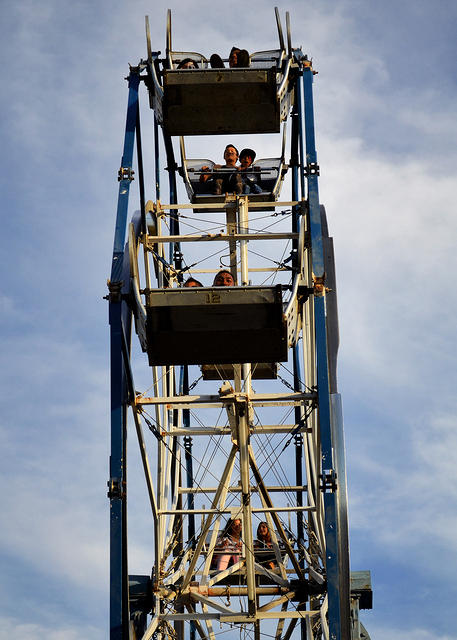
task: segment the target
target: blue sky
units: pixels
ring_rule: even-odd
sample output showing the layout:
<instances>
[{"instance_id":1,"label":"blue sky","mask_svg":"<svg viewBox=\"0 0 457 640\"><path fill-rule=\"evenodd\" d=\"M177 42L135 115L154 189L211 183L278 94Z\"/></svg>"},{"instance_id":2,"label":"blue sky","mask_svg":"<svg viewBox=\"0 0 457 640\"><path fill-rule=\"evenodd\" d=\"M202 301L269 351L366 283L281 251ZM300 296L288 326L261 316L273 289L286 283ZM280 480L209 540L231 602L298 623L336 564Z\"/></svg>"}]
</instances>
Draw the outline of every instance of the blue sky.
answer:
<instances>
[{"instance_id":1,"label":"blue sky","mask_svg":"<svg viewBox=\"0 0 457 640\"><path fill-rule=\"evenodd\" d=\"M239 9L232 2L215 9L213 3L119 2L20 1L2 5L3 35L0 47L3 61L1 187L3 207L1 307L1 440L2 526L0 532L0 640L12 637L91 640L108 636L108 543L109 367L106 280L109 275L126 104L128 64L145 57L144 16L150 15L152 47L164 51L166 8L173 11L173 48L226 54L234 42L253 51L277 47L273 2L255 0ZM311 5L294 0L278 5L291 13L292 41L312 57L318 73L314 84L321 201L325 203L336 250L341 341L338 380L343 397L348 465L352 569L371 569L375 608L363 618L373 640L456 640L454 605L456 594L457 462L455 288L457 226L454 203L457 186L456 62L457 6L452 0L424 2L325 1Z\"/></svg>"}]
</instances>

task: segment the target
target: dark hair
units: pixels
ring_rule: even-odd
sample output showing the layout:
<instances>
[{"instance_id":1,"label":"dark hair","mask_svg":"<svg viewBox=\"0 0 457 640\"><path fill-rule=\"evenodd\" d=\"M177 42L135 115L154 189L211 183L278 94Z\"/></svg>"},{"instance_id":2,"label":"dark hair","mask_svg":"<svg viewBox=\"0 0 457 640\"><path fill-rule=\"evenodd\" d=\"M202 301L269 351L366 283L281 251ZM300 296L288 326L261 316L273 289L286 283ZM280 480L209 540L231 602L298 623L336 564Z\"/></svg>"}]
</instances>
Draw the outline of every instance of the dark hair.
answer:
<instances>
[{"instance_id":1,"label":"dark hair","mask_svg":"<svg viewBox=\"0 0 457 640\"><path fill-rule=\"evenodd\" d=\"M239 155L240 159L246 156L250 156L251 157L253 162L254 162L256 156L256 152L252 149L248 148L246 148L242 150Z\"/></svg>"},{"instance_id":2,"label":"dark hair","mask_svg":"<svg viewBox=\"0 0 457 640\"><path fill-rule=\"evenodd\" d=\"M196 279L192 277L190 277L184 282L183 287L189 287L192 285L189 283L195 283L194 287L195 286L199 287L203 287L202 283Z\"/></svg>"},{"instance_id":3,"label":"dark hair","mask_svg":"<svg viewBox=\"0 0 457 640\"><path fill-rule=\"evenodd\" d=\"M241 49L239 47L233 46L230 52L229 57L233 55L232 54L236 51L241 51Z\"/></svg>"},{"instance_id":4,"label":"dark hair","mask_svg":"<svg viewBox=\"0 0 457 640\"><path fill-rule=\"evenodd\" d=\"M231 144L227 144L224 150L224 154L226 150L230 147L234 148L237 154L237 157L239 157L239 152L237 148L236 149L235 145Z\"/></svg>"},{"instance_id":5,"label":"dark hair","mask_svg":"<svg viewBox=\"0 0 457 640\"><path fill-rule=\"evenodd\" d=\"M240 520L241 523L242 521L241 517L238 517L234 518L229 518L221 534L221 538L226 536L232 532L232 527L235 520Z\"/></svg>"},{"instance_id":6,"label":"dark hair","mask_svg":"<svg viewBox=\"0 0 457 640\"><path fill-rule=\"evenodd\" d=\"M257 536L258 540L268 543L271 543L271 536L269 528L267 523L263 521L259 523L257 530ZM267 530L267 534L263 537L261 537L260 531L260 527L263 525L266 526Z\"/></svg>"},{"instance_id":7,"label":"dark hair","mask_svg":"<svg viewBox=\"0 0 457 640\"><path fill-rule=\"evenodd\" d=\"M192 62L195 68L197 69L198 67L197 63L191 58L188 57L184 59L178 64L177 68L180 69L186 64L189 62Z\"/></svg>"},{"instance_id":8,"label":"dark hair","mask_svg":"<svg viewBox=\"0 0 457 640\"><path fill-rule=\"evenodd\" d=\"M219 275L223 274L221 273L226 273L230 275L234 281L234 279L232 273L227 269L221 269L215 276L213 282L213 286L215 286L215 283Z\"/></svg>"}]
</instances>

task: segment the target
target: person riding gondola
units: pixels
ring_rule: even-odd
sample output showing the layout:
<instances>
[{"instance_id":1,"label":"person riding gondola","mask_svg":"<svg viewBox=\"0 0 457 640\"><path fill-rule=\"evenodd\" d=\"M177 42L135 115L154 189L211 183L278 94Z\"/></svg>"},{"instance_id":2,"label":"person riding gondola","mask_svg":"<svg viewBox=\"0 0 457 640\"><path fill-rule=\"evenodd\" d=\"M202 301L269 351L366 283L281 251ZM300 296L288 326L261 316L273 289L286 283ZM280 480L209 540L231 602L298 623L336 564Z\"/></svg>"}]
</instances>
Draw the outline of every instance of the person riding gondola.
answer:
<instances>
[{"instance_id":1,"label":"person riding gondola","mask_svg":"<svg viewBox=\"0 0 457 640\"><path fill-rule=\"evenodd\" d=\"M217 556L215 562L216 569L219 571L223 571L231 564L235 564L239 562L242 548L242 541L241 537L242 529L242 522L240 518L233 519L229 518L225 527L218 539L216 545Z\"/></svg>"},{"instance_id":2,"label":"person riding gondola","mask_svg":"<svg viewBox=\"0 0 457 640\"><path fill-rule=\"evenodd\" d=\"M182 70L193 69L197 69L199 68L196 62L191 58L187 57L188 58L185 58L178 64L177 69Z\"/></svg>"},{"instance_id":3,"label":"person riding gondola","mask_svg":"<svg viewBox=\"0 0 457 640\"><path fill-rule=\"evenodd\" d=\"M239 155L237 148L233 144L228 144L224 151L224 155L225 165L214 165L214 170L213 174L207 173L200 174L200 183L208 183L209 191L215 195L221 195L224 193L231 193L242 194L243 190L243 184L241 176L236 165ZM200 168L204 172L210 168L207 165Z\"/></svg>"},{"instance_id":4,"label":"person riding gondola","mask_svg":"<svg viewBox=\"0 0 457 640\"><path fill-rule=\"evenodd\" d=\"M194 278L192 277L190 277L184 282L183 287L187 288L198 287L203 287L202 283Z\"/></svg>"},{"instance_id":5,"label":"person riding gondola","mask_svg":"<svg viewBox=\"0 0 457 640\"><path fill-rule=\"evenodd\" d=\"M267 523L262 521L258 526L257 531L257 538L254 542L254 548L257 562L261 565L273 570L276 568L275 558L270 531Z\"/></svg>"},{"instance_id":6,"label":"person riding gondola","mask_svg":"<svg viewBox=\"0 0 457 640\"><path fill-rule=\"evenodd\" d=\"M226 270L220 270L216 275L213 281L213 286L234 286L235 284L233 276L230 271Z\"/></svg>"},{"instance_id":7,"label":"person riding gondola","mask_svg":"<svg viewBox=\"0 0 457 640\"><path fill-rule=\"evenodd\" d=\"M250 57L248 51L244 49L240 49L234 45L230 51L229 58L229 68L242 67L250 67ZM217 54L213 54L210 58L210 64L211 68L224 68L225 66L223 61L221 57Z\"/></svg>"},{"instance_id":8,"label":"person riding gondola","mask_svg":"<svg viewBox=\"0 0 457 640\"><path fill-rule=\"evenodd\" d=\"M262 189L259 183L260 181L260 170L257 168L251 168L256 156L256 152L252 149L246 148L241 151L239 159L240 159L240 171L242 176L243 186L243 194L257 194L262 193Z\"/></svg>"}]
</instances>

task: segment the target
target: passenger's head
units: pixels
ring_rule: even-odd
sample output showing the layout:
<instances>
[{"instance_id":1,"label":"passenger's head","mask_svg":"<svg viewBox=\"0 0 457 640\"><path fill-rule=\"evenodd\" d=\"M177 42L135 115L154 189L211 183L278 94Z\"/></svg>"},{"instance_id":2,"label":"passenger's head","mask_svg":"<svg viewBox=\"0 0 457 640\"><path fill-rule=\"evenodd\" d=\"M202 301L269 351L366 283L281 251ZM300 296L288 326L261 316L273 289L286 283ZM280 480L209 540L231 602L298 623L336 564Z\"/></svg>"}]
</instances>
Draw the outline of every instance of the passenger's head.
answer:
<instances>
[{"instance_id":1,"label":"passenger's head","mask_svg":"<svg viewBox=\"0 0 457 640\"><path fill-rule=\"evenodd\" d=\"M198 67L196 63L193 59L189 58L185 58L179 63L177 68L180 69L198 69Z\"/></svg>"},{"instance_id":2,"label":"passenger's head","mask_svg":"<svg viewBox=\"0 0 457 640\"><path fill-rule=\"evenodd\" d=\"M228 534L233 535L236 537L240 537L242 530L242 520L239 518L229 518L223 531L223 536Z\"/></svg>"},{"instance_id":3,"label":"passenger's head","mask_svg":"<svg viewBox=\"0 0 457 640\"><path fill-rule=\"evenodd\" d=\"M233 277L230 271L226 270L220 270L216 275L213 282L213 286L234 286L235 282Z\"/></svg>"},{"instance_id":4,"label":"passenger's head","mask_svg":"<svg viewBox=\"0 0 457 640\"><path fill-rule=\"evenodd\" d=\"M271 536L267 523L262 521L258 526L257 531L257 539L264 542L271 542Z\"/></svg>"},{"instance_id":5,"label":"passenger's head","mask_svg":"<svg viewBox=\"0 0 457 640\"><path fill-rule=\"evenodd\" d=\"M246 148L241 151L239 158L240 160L241 169L245 169L251 166L255 159L256 155L255 151L251 149L247 148Z\"/></svg>"},{"instance_id":6,"label":"passenger's head","mask_svg":"<svg viewBox=\"0 0 457 640\"><path fill-rule=\"evenodd\" d=\"M233 68L237 66L238 58L238 54L241 50L239 48L234 46L231 50L229 56L229 67Z\"/></svg>"},{"instance_id":7,"label":"passenger's head","mask_svg":"<svg viewBox=\"0 0 457 640\"><path fill-rule=\"evenodd\" d=\"M192 277L189 278L184 282L183 287L201 287L203 286L202 283Z\"/></svg>"},{"instance_id":8,"label":"passenger's head","mask_svg":"<svg viewBox=\"0 0 457 640\"><path fill-rule=\"evenodd\" d=\"M235 166L239 156L239 153L237 149L234 145L230 144L228 144L225 149L224 152L224 159L227 165L231 166Z\"/></svg>"},{"instance_id":9,"label":"passenger's head","mask_svg":"<svg viewBox=\"0 0 457 640\"><path fill-rule=\"evenodd\" d=\"M231 529L232 533L240 535L242 530L242 522L240 518L236 518L232 520Z\"/></svg>"}]
</instances>

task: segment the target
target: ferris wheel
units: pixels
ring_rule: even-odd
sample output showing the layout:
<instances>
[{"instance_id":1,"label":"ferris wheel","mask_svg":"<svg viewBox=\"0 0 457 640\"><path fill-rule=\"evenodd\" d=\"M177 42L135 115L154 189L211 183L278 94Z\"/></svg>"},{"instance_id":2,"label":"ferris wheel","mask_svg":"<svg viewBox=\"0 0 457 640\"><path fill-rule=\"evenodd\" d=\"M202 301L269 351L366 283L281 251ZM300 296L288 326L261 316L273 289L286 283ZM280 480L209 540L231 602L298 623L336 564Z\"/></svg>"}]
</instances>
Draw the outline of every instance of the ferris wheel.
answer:
<instances>
[{"instance_id":1,"label":"ferris wheel","mask_svg":"<svg viewBox=\"0 0 457 640\"><path fill-rule=\"evenodd\" d=\"M314 71L308 56L292 45L288 13L285 34L276 8L279 48L239 56L243 67L219 58L217 67L203 53L174 51L168 11L165 56L152 50L146 18L147 58L130 69L128 102L109 293L111 341L111 445L109 491L111 514L110 539L110 640L142 639L183 640L231 638L334 640L359 640L370 638L359 619L359 609L371 608L372 596L369 571L350 573L345 458L341 399L337 387L338 326L334 256L325 210L319 201L312 86ZM138 443L150 515L150 562L141 575L129 575L127 452L128 431ZM233 144L226 145L223 166L209 158L187 158L186 141L190 136L278 135L277 155L258 159L251 148L249 165L235 163L243 156ZM152 109L154 149L143 149L140 121L140 88ZM130 340L135 334L151 384L138 390ZM155 157L155 196L148 200L145 155ZM137 179L140 208L128 222L129 195L133 179ZM161 147L164 151L168 176L167 203L161 197ZM178 203L178 182L186 189L187 201Z\"/></svg>"}]
</instances>

